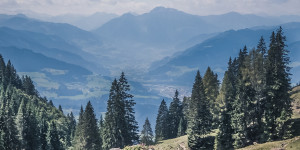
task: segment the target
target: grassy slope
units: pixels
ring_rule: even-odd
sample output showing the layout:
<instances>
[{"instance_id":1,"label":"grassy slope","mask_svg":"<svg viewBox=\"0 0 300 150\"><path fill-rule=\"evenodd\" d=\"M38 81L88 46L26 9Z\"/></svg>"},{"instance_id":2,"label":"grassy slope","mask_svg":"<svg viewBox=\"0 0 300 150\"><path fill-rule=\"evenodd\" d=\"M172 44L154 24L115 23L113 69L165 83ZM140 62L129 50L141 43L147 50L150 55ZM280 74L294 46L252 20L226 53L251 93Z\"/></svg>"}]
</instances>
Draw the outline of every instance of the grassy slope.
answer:
<instances>
[{"instance_id":1,"label":"grassy slope","mask_svg":"<svg viewBox=\"0 0 300 150\"><path fill-rule=\"evenodd\" d=\"M262 144L258 144L249 146L242 149L240 150L300 150L300 86L293 88L291 95L294 101L293 104L293 116L292 118L297 120L294 125L296 130L296 132L295 130L297 136L291 139L281 141L269 142ZM156 145L150 147L156 150L175 150L180 149L178 150L183 150L183 146L184 148L185 146L186 150L188 149L187 142L187 136L183 136L177 138L163 141L162 142Z\"/></svg>"}]
</instances>

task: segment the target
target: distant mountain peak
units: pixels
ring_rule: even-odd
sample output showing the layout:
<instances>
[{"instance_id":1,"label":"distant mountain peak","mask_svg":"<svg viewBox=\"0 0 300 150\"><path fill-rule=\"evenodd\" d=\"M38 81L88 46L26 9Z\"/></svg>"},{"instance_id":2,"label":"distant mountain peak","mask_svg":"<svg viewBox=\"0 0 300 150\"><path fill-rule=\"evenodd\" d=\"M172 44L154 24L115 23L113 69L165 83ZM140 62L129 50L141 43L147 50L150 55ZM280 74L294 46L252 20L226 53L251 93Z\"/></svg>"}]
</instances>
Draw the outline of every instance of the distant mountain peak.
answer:
<instances>
[{"instance_id":1,"label":"distant mountain peak","mask_svg":"<svg viewBox=\"0 0 300 150\"><path fill-rule=\"evenodd\" d=\"M158 13L173 12L181 12L179 10L172 8L168 8L161 6L157 7L156 7L149 12L152 13Z\"/></svg>"},{"instance_id":2,"label":"distant mountain peak","mask_svg":"<svg viewBox=\"0 0 300 150\"><path fill-rule=\"evenodd\" d=\"M21 14L16 14L15 17L19 17L26 18L28 17L24 14L20 13Z\"/></svg>"}]
</instances>

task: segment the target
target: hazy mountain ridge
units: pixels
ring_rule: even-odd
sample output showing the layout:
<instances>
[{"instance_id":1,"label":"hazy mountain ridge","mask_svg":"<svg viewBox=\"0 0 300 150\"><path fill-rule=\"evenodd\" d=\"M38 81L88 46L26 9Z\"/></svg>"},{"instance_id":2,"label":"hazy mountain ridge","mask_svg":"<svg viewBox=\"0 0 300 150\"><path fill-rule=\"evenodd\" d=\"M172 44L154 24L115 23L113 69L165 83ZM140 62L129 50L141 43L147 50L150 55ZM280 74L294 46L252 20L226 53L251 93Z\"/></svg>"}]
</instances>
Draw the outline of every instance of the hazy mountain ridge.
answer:
<instances>
[{"instance_id":1,"label":"hazy mountain ridge","mask_svg":"<svg viewBox=\"0 0 300 150\"><path fill-rule=\"evenodd\" d=\"M219 74L219 78L222 78L223 74L226 69L229 57L236 57L240 49L241 49L246 45L249 50L256 47L260 37L263 36L268 46L270 33L278 28L278 26L273 26L266 29L252 29L230 30L219 34L207 40L192 47L187 49L181 53L177 54L162 61L156 62L156 64L161 64L156 67L152 65L152 70L149 71L148 79L157 79L156 83L158 84L162 83L169 84L176 86L184 86L191 87L196 70L200 69L203 74L207 67L210 66L213 70L215 72ZM287 48L290 52L292 70L292 81L295 85L295 83L299 82L300 78L298 78L299 74L298 68L300 63L299 47L300 35L299 37L300 29L300 23L288 23L280 25L282 26L287 37Z\"/></svg>"},{"instance_id":2,"label":"hazy mountain ridge","mask_svg":"<svg viewBox=\"0 0 300 150\"><path fill-rule=\"evenodd\" d=\"M255 47L262 34L268 43L270 31L274 30L279 26L262 26L254 28L237 30L231 30L220 33L215 33L226 29L221 29L217 26L205 23L205 17L192 15L172 9L157 8L148 13L141 15L126 14L110 21L102 27L104 34L95 35L92 33L67 24L45 22L19 15L15 16L0 15L0 46L13 49L10 53L4 51L8 58L13 57L13 52L19 52L19 48L26 53L32 53L36 55L23 55L28 59L33 57L36 63L43 60L38 58L50 57L54 64L62 62L61 68L50 67L42 63L35 70L23 69L22 73L32 76L42 94L54 100L55 104L61 104L67 110L79 111L80 105L91 99L99 107L95 108L98 112L104 112L109 89L111 81L123 71L128 75L137 104L136 108L138 121L143 121L144 117L156 113L161 98L169 98L173 96L175 89L179 89L180 94L188 96L197 68L203 73L207 66L211 66L214 72L218 73L220 80L230 57L237 56L239 50L246 44L249 49ZM297 67L300 63L298 55L300 32L298 23L283 24L283 28L287 36L288 48L291 52L291 58L294 68L292 73L299 74ZM72 64L76 67L87 70L87 74L82 74L77 78L72 78L66 64ZM198 26L199 22L211 29L206 31L212 33L202 34L206 29ZM239 28L238 24L232 20L232 28ZM234 13L224 14L229 15L245 16ZM100 72L111 77L94 74ZM209 21L217 23L218 19ZM152 63L149 74L147 70ZM155 117L150 118L154 123ZM256 18L251 15L247 18ZM19 62L15 58L13 62ZM219 16L212 16L219 19ZM272 23L272 18L268 21ZM258 17L260 21L262 17Z\"/></svg>"}]
</instances>

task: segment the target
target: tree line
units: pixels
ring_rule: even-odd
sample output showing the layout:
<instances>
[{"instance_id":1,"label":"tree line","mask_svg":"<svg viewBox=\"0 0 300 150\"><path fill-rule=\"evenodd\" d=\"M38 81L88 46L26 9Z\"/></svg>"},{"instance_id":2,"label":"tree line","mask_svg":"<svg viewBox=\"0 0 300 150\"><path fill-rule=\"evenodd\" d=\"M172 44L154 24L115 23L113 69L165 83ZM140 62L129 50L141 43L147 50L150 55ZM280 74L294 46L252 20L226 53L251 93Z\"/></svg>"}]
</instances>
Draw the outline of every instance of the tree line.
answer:
<instances>
[{"instance_id":1,"label":"tree line","mask_svg":"<svg viewBox=\"0 0 300 150\"><path fill-rule=\"evenodd\" d=\"M281 26L277 31L271 33L269 46L268 49L262 36L259 41L257 47L250 50L245 46L239 53L238 57L233 59L229 59L227 71L225 73L222 84L220 85L216 74L208 67L203 78L201 76L199 71L197 72L192 90L191 97L184 97L182 104L178 99L178 93L177 90L168 110L164 99L161 103L158 112L155 131L156 141L177 137L186 134L188 135L188 144L191 149L209 149L226 150L244 147L255 142L259 143L290 138L292 135L292 124L291 120L292 110L291 105L292 101L289 92L291 90L290 79L290 72L288 51L285 44L285 38ZM211 133L212 130L218 133L215 137Z\"/></svg>"}]
</instances>

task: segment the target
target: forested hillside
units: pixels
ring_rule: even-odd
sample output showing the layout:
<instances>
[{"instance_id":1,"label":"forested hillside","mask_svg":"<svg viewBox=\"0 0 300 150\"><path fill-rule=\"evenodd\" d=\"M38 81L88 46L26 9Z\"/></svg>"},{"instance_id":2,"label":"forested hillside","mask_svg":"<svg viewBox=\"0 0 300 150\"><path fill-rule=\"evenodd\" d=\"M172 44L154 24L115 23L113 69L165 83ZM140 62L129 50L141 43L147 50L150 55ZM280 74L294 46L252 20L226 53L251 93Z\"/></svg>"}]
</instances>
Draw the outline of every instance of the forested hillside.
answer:
<instances>
[{"instance_id":1,"label":"forested hillside","mask_svg":"<svg viewBox=\"0 0 300 150\"><path fill-rule=\"evenodd\" d=\"M40 97L30 77L26 76L19 77L12 63L9 60L6 64L0 55L0 77L1 89L0 100L1 108L0 112L1 116L0 121L0 149L58 149L65 149L71 145L71 140L74 135L75 127L76 126L75 119L72 113L66 116L64 115L61 107L59 109L54 106L51 100L50 101L46 98Z\"/></svg>"}]
</instances>

